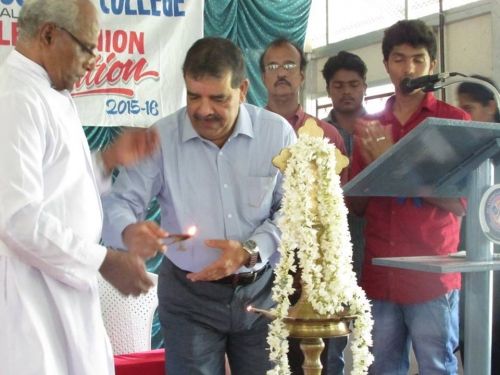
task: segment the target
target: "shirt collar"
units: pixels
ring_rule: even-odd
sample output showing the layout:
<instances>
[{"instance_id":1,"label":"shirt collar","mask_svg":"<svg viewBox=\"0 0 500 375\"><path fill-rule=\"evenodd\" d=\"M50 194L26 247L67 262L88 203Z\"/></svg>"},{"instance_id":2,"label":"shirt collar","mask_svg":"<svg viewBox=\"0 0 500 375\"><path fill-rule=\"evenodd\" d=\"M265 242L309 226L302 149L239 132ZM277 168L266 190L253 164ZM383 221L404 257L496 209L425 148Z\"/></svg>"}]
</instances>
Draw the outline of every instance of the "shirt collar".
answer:
<instances>
[{"instance_id":1,"label":"shirt collar","mask_svg":"<svg viewBox=\"0 0 500 375\"><path fill-rule=\"evenodd\" d=\"M299 123L301 126L304 122L306 114L303 110L301 105L299 104L295 113L290 116L285 118L292 127L297 131L296 127ZM265 109L270 111L273 112L270 108L266 105Z\"/></svg>"},{"instance_id":2,"label":"shirt collar","mask_svg":"<svg viewBox=\"0 0 500 375\"><path fill-rule=\"evenodd\" d=\"M194 128L190 119L188 115L187 108L188 107L184 107L184 112L181 116L185 119L180 123L185 125L181 127L182 141L184 143L192 139L197 138L201 138L198 134Z\"/></svg>"},{"instance_id":3,"label":"shirt collar","mask_svg":"<svg viewBox=\"0 0 500 375\"><path fill-rule=\"evenodd\" d=\"M423 99L420 103L419 107L416 109L415 113L419 113L423 110L426 110L431 113L435 112L437 108L437 100L432 92L427 92ZM390 118L393 114L393 108L395 101L395 95L392 95L387 101L385 106L385 110L381 113L383 119L390 121Z\"/></svg>"},{"instance_id":4,"label":"shirt collar","mask_svg":"<svg viewBox=\"0 0 500 375\"><path fill-rule=\"evenodd\" d=\"M295 113L290 118L286 118L286 119L292 126L295 130L297 130L297 126L301 126L304 123L306 114L303 110L301 105L299 104L297 109Z\"/></svg>"},{"instance_id":5,"label":"shirt collar","mask_svg":"<svg viewBox=\"0 0 500 375\"><path fill-rule=\"evenodd\" d=\"M25 71L39 79L39 80L44 82L47 86L51 86L51 81L49 76L46 70L40 65L14 49L10 54L7 61L14 66L22 66ZM66 89L61 91L67 91Z\"/></svg>"},{"instance_id":6,"label":"shirt collar","mask_svg":"<svg viewBox=\"0 0 500 375\"><path fill-rule=\"evenodd\" d=\"M332 108L325 120L326 121L335 125L337 124L337 119L336 112L334 108ZM366 107L362 107L360 112L358 118L362 118L366 116L367 116L367 112L365 108Z\"/></svg>"},{"instance_id":7,"label":"shirt collar","mask_svg":"<svg viewBox=\"0 0 500 375\"><path fill-rule=\"evenodd\" d=\"M239 135L244 135L254 139L254 133L250 116L247 109L244 105L240 104L239 112L236 123L235 128L230 138L234 138Z\"/></svg>"},{"instance_id":8,"label":"shirt collar","mask_svg":"<svg viewBox=\"0 0 500 375\"><path fill-rule=\"evenodd\" d=\"M437 107L437 100L432 92L428 92L424 98L421 104L421 108L424 108L430 111L431 112L435 112Z\"/></svg>"}]
</instances>

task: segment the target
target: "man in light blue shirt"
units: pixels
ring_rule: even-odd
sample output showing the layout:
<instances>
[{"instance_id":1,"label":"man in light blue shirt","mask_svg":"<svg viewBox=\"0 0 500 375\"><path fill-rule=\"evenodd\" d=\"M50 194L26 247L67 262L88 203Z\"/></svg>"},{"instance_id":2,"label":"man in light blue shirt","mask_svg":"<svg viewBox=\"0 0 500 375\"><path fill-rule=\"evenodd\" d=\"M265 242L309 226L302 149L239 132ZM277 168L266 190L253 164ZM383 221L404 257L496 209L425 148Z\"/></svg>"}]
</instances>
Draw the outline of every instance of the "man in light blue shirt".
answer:
<instances>
[{"instance_id":1,"label":"man in light blue shirt","mask_svg":"<svg viewBox=\"0 0 500 375\"><path fill-rule=\"evenodd\" d=\"M221 38L205 38L197 41L188 51L183 67L183 71L187 92L187 106L154 124L161 138L159 151L136 167L121 170L111 193L103 199L105 218L103 239L106 244L127 249L147 257L166 250L159 275L160 316L167 354L166 370L169 375L200 374L223 374L225 352L233 372L239 374L264 374L270 367L266 348L267 322L265 318L245 311L249 305L264 308L271 308L272 271L268 261L277 255L280 234L275 221L282 196L280 171L272 165L272 158L295 141L294 131L283 118L266 110L244 103L248 87L241 50L229 41ZM161 228L154 223L144 221L149 202L155 196L161 207ZM182 233L192 226L196 226L198 232L190 239L170 244L174 239L168 233Z\"/></svg>"}]
</instances>

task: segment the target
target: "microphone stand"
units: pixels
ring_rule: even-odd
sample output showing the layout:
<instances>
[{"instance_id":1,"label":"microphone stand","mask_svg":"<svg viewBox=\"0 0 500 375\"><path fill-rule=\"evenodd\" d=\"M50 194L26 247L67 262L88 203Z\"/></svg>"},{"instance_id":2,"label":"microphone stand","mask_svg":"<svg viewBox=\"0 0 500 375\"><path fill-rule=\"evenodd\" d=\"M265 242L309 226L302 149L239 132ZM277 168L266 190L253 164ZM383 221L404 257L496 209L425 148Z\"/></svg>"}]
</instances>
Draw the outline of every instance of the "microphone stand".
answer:
<instances>
[{"instance_id":1,"label":"microphone stand","mask_svg":"<svg viewBox=\"0 0 500 375\"><path fill-rule=\"evenodd\" d=\"M483 86L489 89L493 93L497 108L500 110L500 94L496 88L496 87L485 81L484 80L472 77L469 77L460 73L454 72L449 74L449 76L441 79L441 81L429 85L423 88L423 91L427 92L431 91L435 91L456 83L466 82L475 83Z\"/></svg>"}]
</instances>

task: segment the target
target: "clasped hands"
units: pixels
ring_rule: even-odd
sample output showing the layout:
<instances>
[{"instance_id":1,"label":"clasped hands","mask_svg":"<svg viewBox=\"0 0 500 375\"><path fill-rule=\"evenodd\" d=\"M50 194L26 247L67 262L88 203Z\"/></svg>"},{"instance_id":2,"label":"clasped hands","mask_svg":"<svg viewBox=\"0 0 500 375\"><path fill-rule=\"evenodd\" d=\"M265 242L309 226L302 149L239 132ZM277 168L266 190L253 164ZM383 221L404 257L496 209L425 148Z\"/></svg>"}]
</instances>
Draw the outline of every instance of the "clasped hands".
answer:
<instances>
[{"instance_id":1,"label":"clasped hands","mask_svg":"<svg viewBox=\"0 0 500 375\"><path fill-rule=\"evenodd\" d=\"M377 120L366 121L368 120L359 119L355 127L354 135L356 144L359 148L360 153L365 163L369 164L379 157L393 145L392 130L392 126L388 125L384 126Z\"/></svg>"}]
</instances>

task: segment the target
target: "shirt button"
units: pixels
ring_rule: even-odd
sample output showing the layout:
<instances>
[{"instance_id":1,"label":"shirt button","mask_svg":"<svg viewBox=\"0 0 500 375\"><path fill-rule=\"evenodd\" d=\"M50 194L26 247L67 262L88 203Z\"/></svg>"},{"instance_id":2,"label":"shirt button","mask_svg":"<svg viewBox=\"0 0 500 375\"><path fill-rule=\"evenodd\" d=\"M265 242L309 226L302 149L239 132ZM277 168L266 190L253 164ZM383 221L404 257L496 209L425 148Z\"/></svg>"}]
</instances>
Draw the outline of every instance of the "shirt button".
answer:
<instances>
[{"instance_id":1,"label":"shirt button","mask_svg":"<svg viewBox=\"0 0 500 375\"><path fill-rule=\"evenodd\" d=\"M223 152L221 150L219 153L219 156L223 156Z\"/></svg>"},{"instance_id":2,"label":"shirt button","mask_svg":"<svg viewBox=\"0 0 500 375\"><path fill-rule=\"evenodd\" d=\"M228 188L228 184L224 184L223 187L227 189Z\"/></svg>"},{"instance_id":3,"label":"shirt button","mask_svg":"<svg viewBox=\"0 0 500 375\"><path fill-rule=\"evenodd\" d=\"M227 216L230 220L232 218L232 214L228 214Z\"/></svg>"}]
</instances>

